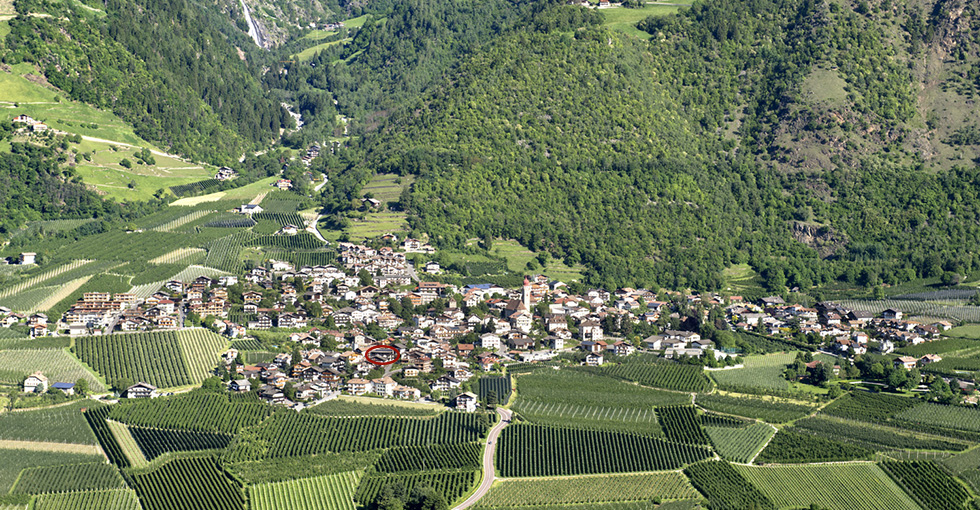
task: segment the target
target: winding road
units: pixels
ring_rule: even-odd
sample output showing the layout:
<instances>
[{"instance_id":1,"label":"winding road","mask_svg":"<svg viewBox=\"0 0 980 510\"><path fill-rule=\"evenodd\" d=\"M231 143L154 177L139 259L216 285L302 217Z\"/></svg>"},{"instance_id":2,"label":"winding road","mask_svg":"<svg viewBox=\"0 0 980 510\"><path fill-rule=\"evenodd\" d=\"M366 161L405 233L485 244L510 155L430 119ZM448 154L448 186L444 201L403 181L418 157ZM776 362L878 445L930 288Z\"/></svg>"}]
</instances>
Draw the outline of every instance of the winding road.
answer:
<instances>
[{"instance_id":1,"label":"winding road","mask_svg":"<svg viewBox=\"0 0 980 510\"><path fill-rule=\"evenodd\" d=\"M463 510L477 503L490 489L495 480L494 459L494 455L498 438L501 431L510 423L512 415L511 411L498 407L497 412L500 416L500 420L489 432L484 454L483 459L483 471L484 475L481 483L478 489L468 498L462 503L452 510Z\"/></svg>"}]
</instances>

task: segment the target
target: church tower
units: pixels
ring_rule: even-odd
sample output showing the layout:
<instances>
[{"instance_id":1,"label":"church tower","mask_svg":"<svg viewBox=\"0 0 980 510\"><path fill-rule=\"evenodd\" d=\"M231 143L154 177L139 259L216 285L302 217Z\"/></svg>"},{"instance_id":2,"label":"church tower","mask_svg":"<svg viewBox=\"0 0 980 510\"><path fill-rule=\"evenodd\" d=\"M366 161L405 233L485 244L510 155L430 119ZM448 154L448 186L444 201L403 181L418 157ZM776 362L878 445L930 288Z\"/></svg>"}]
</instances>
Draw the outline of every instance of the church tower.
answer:
<instances>
[{"instance_id":1,"label":"church tower","mask_svg":"<svg viewBox=\"0 0 980 510\"><path fill-rule=\"evenodd\" d=\"M531 308L531 285L527 277L525 276L523 284L522 293L522 303L530 312Z\"/></svg>"}]
</instances>

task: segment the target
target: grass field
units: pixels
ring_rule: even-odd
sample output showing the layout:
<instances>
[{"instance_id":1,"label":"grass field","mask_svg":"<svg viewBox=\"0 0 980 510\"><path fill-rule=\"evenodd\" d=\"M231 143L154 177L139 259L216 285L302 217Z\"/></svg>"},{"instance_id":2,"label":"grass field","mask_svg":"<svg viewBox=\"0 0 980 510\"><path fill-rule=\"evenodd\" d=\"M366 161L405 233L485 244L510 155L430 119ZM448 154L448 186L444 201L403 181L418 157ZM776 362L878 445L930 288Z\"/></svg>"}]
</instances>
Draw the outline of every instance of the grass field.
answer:
<instances>
[{"instance_id":1,"label":"grass field","mask_svg":"<svg viewBox=\"0 0 980 510\"><path fill-rule=\"evenodd\" d=\"M920 508L889 476L876 465L871 463L762 467L735 466L736 470L744 476L780 508L792 508L809 507L812 503L829 510L914 509Z\"/></svg>"},{"instance_id":2,"label":"grass field","mask_svg":"<svg viewBox=\"0 0 980 510\"><path fill-rule=\"evenodd\" d=\"M127 425L110 420L107 420L108 426L113 436L118 443L125 457L129 460L131 465L138 468L148 465L148 461L132 435Z\"/></svg>"},{"instance_id":3,"label":"grass field","mask_svg":"<svg viewBox=\"0 0 980 510\"><path fill-rule=\"evenodd\" d=\"M726 289L735 294L762 295L764 291L761 278L758 273L753 270L749 264L741 264L731 266L723 270L722 274L727 284Z\"/></svg>"},{"instance_id":4,"label":"grass field","mask_svg":"<svg viewBox=\"0 0 980 510\"><path fill-rule=\"evenodd\" d=\"M959 337L976 339L980 339L980 324L967 324L950 329L949 331L945 333L947 336L954 337Z\"/></svg>"},{"instance_id":5,"label":"grass field","mask_svg":"<svg viewBox=\"0 0 980 510\"><path fill-rule=\"evenodd\" d=\"M603 25L615 30L637 37L644 39L650 39L650 34L637 29L635 24L650 16L660 16L675 13L682 7L678 5L659 5L645 4L642 9L632 9L620 7L605 9L600 10L604 17Z\"/></svg>"},{"instance_id":6,"label":"grass field","mask_svg":"<svg viewBox=\"0 0 980 510\"><path fill-rule=\"evenodd\" d=\"M759 356L746 356L743 362L744 368L711 371L710 375L717 383L719 387L736 391L747 388L756 389L765 389L786 390L789 386L789 382L783 376L786 366L794 361L796 353L787 353L785 354L771 354Z\"/></svg>"},{"instance_id":7,"label":"grass field","mask_svg":"<svg viewBox=\"0 0 980 510\"><path fill-rule=\"evenodd\" d=\"M105 385L90 372L74 357L63 349L17 349L0 351L0 366L4 367L0 374L0 381L12 384L19 384L23 382L23 378L36 371L41 371L52 382L75 382L83 378L87 380L91 391L98 393L106 391Z\"/></svg>"},{"instance_id":8,"label":"grass field","mask_svg":"<svg viewBox=\"0 0 980 510\"><path fill-rule=\"evenodd\" d=\"M385 204L398 201L403 189L410 187L414 179L414 176L402 176L387 174L380 174L374 176L361 190L362 194L372 193L373 197Z\"/></svg>"},{"instance_id":9,"label":"grass field","mask_svg":"<svg viewBox=\"0 0 980 510\"><path fill-rule=\"evenodd\" d=\"M249 488L249 498L252 510L355 510L353 496L363 473L356 472L338 474L280 482L254 485Z\"/></svg>"},{"instance_id":10,"label":"grass field","mask_svg":"<svg viewBox=\"0 0 980 510\"><path fill-rule=\"evenodd\" d=\"M12 66L12 73L0 72L0 90L4 91L0 106L17 104L17 108L4 108L3 117L10 119L20 114L26 114L36 119L41 120L53 128L62 131L156 149L153 145L138 137L131 126L110 112L97 109L89 105L69 100L62 92L47 87L24 78L27 74L39 74L32 65L26 63Z\"/></svg>"},{"instance_id":11,"label":"grass field","mask_svg":"<svg viewBox=\"0 0 980 510\"><path fill-rule=\"evenodd\" d=\"M78 147L80 152L89 154L91 161L78 157L76 169L88 185L92 186L101 194L119 200L144 200L152 198L158 190L208 179L213 175L213 171L209 168L159 154L154 155L155 165L144 165L138 162L135 156L139 149L122 145L84 140ZM124 158L131 162L131 168L124 167L120 163ZM126 142L145 147L150 144Z\"/></svg>"},{"instance_id":12,"label":"grass field","mask_svg":"<svg viewBox=\"0 0 980 510\"><path fill-rule=\"evenodd\" d=\"M495 484L487 495L479 501L480 507L582 504L659 500L695 499L700 496L684 475L675 471L661 473L542 478L504 480Z\"/></svg>"},{"instance_id":13,"label":"grass field","mask_svg":"<svg viewBox=\"0 0 980 510\"><path fill-rule=\"evenodd\" d=\"M507 268L514 273L523 274L528 271L527 263L536 258L537 254L513 240L495 240L490 251L496 255L507 258ZM556 279L564 281L581 280L583 266L568 267L562 260L549 259L547 265L543 268L535 271Z\"/></svg>"},{"instance_id":14,"label":"grass field","mask_svg":"<svg viewBox=\"0 0 980 510\"><path fill-rule=\"evenodd\" d=\"M403 234L407 229L407 215L404 213L383 212L385 213L368 213L364 220L353 220L351 227L345 230L349 235L352 242L360 242L367 239L378 237L387 233L396 233ZM325 238L329 233L324 233Z\"/></svg>"},{"instance_id":15,"label":"grass field","mask_svg":"<svg viewBox=\"0 0 980 510\"><path fill-rule=\"evenodd\" d=\"M304 62L314 57L319 52L331 46L341 44L345 44L351 40L351 38L342 39L318 44L305 49L292 57L300 62Z\"/></svg>"}]
</instances>

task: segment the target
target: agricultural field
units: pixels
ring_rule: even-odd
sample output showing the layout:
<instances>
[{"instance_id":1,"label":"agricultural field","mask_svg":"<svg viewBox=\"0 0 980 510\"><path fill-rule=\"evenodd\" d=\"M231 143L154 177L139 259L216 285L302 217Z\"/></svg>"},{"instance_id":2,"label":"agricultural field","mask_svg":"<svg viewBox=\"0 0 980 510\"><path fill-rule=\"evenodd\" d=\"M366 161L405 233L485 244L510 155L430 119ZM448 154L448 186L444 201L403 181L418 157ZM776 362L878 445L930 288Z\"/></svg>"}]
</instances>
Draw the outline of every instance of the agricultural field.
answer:
<instances>
[{"instance_id":1,"label":"agricultural field","mask_svg":"<svg viewBox=\"0 0 980 510\"><path fill-rule=\"evenodd\" d=\"M397 472L435 470L469 470L480 469L483 450L481 443L463 443L458 444L402 447L390 449L383 454L375 465L375 469L380 472Z\"/></svg>"},{"instance_id":2,"label":"agricultural field","mask_svg":"<svg viewBox=\"0 0 980 510\"><path fill-rule=\"evenodd\" d=\"M398 416L402 417L415 416L431 416L445 410L441 407L424 404L418 404L371 398L361 399L351 396L343 396L309 408L307 412L323 416L345 416L349 417L366 416Z\"/></svg>"},{"instance_id":3,"label":"agricultural field","mask_svg":"<svg viewBox=\"0 0 980 510\"><path fill-rule=\"evenodd\" d=\"M756 458L757 464L775 463L834 462L869 458L873 452L868 449L851 444L846 444L821 437L798 433L783 428L772 438L768 444Z\"/></svg>"},{"instance_id":4,"label":"agricultural field","mask_svg":"<svg viewBox=\"0 0 980 510\"><path fill-rule=\"evenodd\" d=\"M706 426L705 431L709 437L715 449L723 459L741 463L749 463L762 449L765 444L772 438L776 431L773 427L765 423L756 423L742 427Z\"/></svg>"},{"instance_id":5,"label":"agricultural field","mask_svg":"<svg viewBox=\"0 0 980 510\"><path fill-rule=\"evenodd\" d=\"M276 413L235 444L227 457L231 462L332 452L361 451L399 446L434 445L478 441L490 427L490 419L484 414L443 413L433 418L404 418L382 417L340 418L318 416L307 413Z\"/></svg>"},{"instance_id":6,"label":"agricultural field","mask_svg":"<svg viewBox=\"0 0 980 510\"><path fill-rule=\"evenodd\" d=\"M87 410L84 414L89 425L96 437L103 451L110 462L121 467L128 467L131 463L124 452L112 429L112 425L120 425L113 422L107 421L109 410L107 406L102 408Z\"/></svg>"},{"instance_id":7,"label":"agricultural field","mask_svg":"<svg viewBox=\"0 0 980 510\"><path fill-rule=\"evenodd\" d=\"M103 462L104 458L100 455L94 455L75 453L45 451L36 449L0 449L0 494L8 493L17 481L20 474L24 469L38 467L72 465Z\"/></svg>"},{"instance_id":8,"label":"agricultural field","mask_svg":"<svg viewBox=\"0 0 980 510\"><path fill-rule=\"evenodd\" d=\"M929 403L922 403L896 415L895 418L907 421L946 428L980 432L980 409L970 408Z\"/></svg>"},{"instance_id":9,"label":"agricultural field","mask_svg":"<svg viewBox=\"0 0 980 510\"><path fill-rule=\"evenodd\" d=\"M97 393L106 391L106 386L80 363L77 359L64 349L10 349L0 351L0 366L5 367L0 373L0 382L11 384L20 384L26 376L36 371L41 371L48 377L51 382L75 382L84 378L88 383L90 391Z\"/></svg>"},{"instance_id":10,"label":"agricultural field","mask_svg":"<svg viewBox=\"0 0 980 510\"><path fill-rule=\"evenodd\" d=\"M494 485L488 494L478 502L479 507L508 507L550 505L586 504L639 501L697 499L701 496L680 472L664 472L660 473L613 475L597 475L560 478L508 479Z\"/></svg>"},{"instance_id":11,"label":"agricultural field","mask_svg":"<svg viewBox=\"0 0 980 510\"><path fill-rule=\"evenodd\" d=\"M511 384L511 376L486 376L479 379L477 386L477 391L478 397L481 402L486 402L489 394L494 393L498 403L505 404L509 399L512 391Z\"/></svg>"},{"instance_id":12,"label":"agricultural field","mask_svg":"<svg viewBox=\"0 0 980 510\"><path fill-rule=\"evenodd\" d=\"M771 423L785 423L808 415L814 411L814 406L801 403L790 403L768 398L754 397L746 395L735 396L711 394L712 395L698 395L695 401L697 406L720 413L761 420Z\"/></svg>"},{"instance_id":13,"label":"agricultural field","mask_svg":"<svg viewBox=\"0 0 980 510\"><path fill-rule=\"evenodd\" d=\"M597 404L602 407L617 407L646 410L654 406L669 405L681 405L690 403L690 395L647 388L612 378L572 369L543 370L517 377L517 387L519 399L549 403L554 402L586 406ZM573 393L566 390L572 387L577 388Z\"/></svg>"},{"instance_id":14,"label":"agricultural field","mask_svg":"<svg viewBox=\"0 0 980 510\"><path fill-rule=\"evenodd\" d=\"M634 361L628 361L617 365L611 365L602 368L601 373L615 377L637 382L642 385L684 392L705 392L711 390L711 382L704 374L703 369L699 366L678 364L668 361L661 361L653 363Z\"/></svg>"},{"instance_id":15,"label":"agricultural field","mask_svg":"<svg viewBox=\"0 0 980 510\"><path fill-rule=\"evenodd\" d=\"M843 418L878 423L884 422L896 415L916 406L917 400L892 395L863 392L851 392L822 409L821 413Z\"/></svg>"},{"instance_id":16,"label":"agricultural field","mask_svg":"<svg viewBox=\"0 0 980 510\"><path fill-rule=\"evenodd\" d=\"M755 356L747 356L743 358L743 368L710 371L711 376L722 389L733 391L748 390L785 390L789 388L789 383L783 375L787 366L795 360L795 353L780 353Z\"/></svg>"},{"instance_id":17,"label":"agricultural field","mask_svg":"<svg viewBox=\"0 0 980 510\"><path fill-rule=\"evenodd\" d=\"M253 485L248 490L251 510L355 510L354 501L354 493L363 474L359 472L348 472L331 475L280 482Z\"/></svg>"},{"instance_id":18,"label":"agricultural field","mask_svg":"<svg viewBox=\"0 0 980 510\"><path fill-rule=\"evenodd\" d=\"M839 441L844 441L877 450L906 449L963 451L968 447L967 443L953 441L942 438L926 436L912 433L880 424L871 424L827 416L819 415L815 417L795 421L793 429L796 431L815 435Z\"/></svg>"},{"instance_id":19,"label":"agricultural field","mask_svg":"<svg viewBox=\"0 0 980 510\"><path fill-rule=\"evenodd\" d=\"M218 211L206 210L194 210L166 223L153 227L152 230L163 232L172 232L180 227L193 222L217 212Z\"/></svg>"},{"instance_id":20,"label":"agricultural field","mask_svg":"<svg viewBox=\"0 0 980 510\"><path fill-rule=\"evenodd\" d=\"M76 492L40 495L35 500L33 510L142 510L141 505L135 491L131 489L117 489L115 490Z\"/></svg>"},{"instance_id":21,"label":"agricultural field","mask_svg":"<svg viewBox=\"0 0 980 510\"><path fill-rule=\"evenodd\" d=\"M200 432L156 429L137 427L128 427L131 434L146 459L151 461L164 454L170 452L212 450L218 450L226 448L232 439L231 435Z\"/></svg>"},{"instance_id":22,"label":"agricultural field","mask_svg":"<svg viewBox=\"0 0 980 510\"><path fill-rule=\"evenodd\" d=\"M11 440L64 443L94 445L98 443L94 435L88 426L81 409L99 407L99 403L89 400L55 408L20 411L0 414L0 439Z\"/></svg>"},{"instance_id":23,"label":"agricultural field","mask_svg":"<svg viewBox=\"0 0 980 510\"><path fill-rule=\"evenodd\" d=\"M880 465L884 470L891 474L894 479L929 510L944 510L950 508L963 508L971 496L968 490L934 462L930 461L920 462L885 462Z\"/></svg>"},{"instance_id":24,"label":"agricultural field","mask_svg":"<svg viewBox=\"0 0 980 510\"><path fill-rule=\"evenodd\" d=\"M771 500L744 477L729 463L721 461L711 461L691 465L684 470L694 487L707 497L710 508L718 508L771 510L775 508Z\"/></svg>"},{"instance_id":25,"label":"agricultural field","mask_svg":"<svg viewBox=\"0 0 980 510\"><path fill-rule=\"evenodd\" d=\"M462 472L444 472L409 474L372 474L363 477L358 486L354 498L361 506L366 506L375 501L380 493L387 486L402 486L405 494L410 494L414 487L432 487L437 492L442 494L450 505L468 491L476 483L478 476L478 471L464 471Z\"/></svg>"},{"instance_id":26,"label":"agricultural field","mask_svg":"<svg viewBox=\"0 0 980 510\"><path fill-rule=\"evenodd\" d=\"M922 343L918 345L911 345L895 350L896 353L909 356L920 357L926 354L941 354L945 356L948 352L958 355L965 353L970 353L975 354L980 353L980 341L970 338L951 337L933 341Z\"/></svg>"},{"instance_id":27,"label":"agricultural field","mask_svg":"<svg viewBox=\"0 0 980 510\"><path fill-rule=\"evenodd\" d=\"M495 460L495 464L502 477L528 477L667 470L679 468L687 464L710 458L713 454L707 448L669 442L660 439L623 433L589 430L567 429L519 424L506 427L501 435Z\"/></svg>"},{"instance_id":28,"label":"agricultural field","mask_svg":"<svg viewBox=\"0 0 980 510\"><path fill-rule=\"evenodd\" d=\"M917 509L918 505L906 494L882 470L872 463L761 467L735 466L735 470L748 480L779 508L791 508L808 507L812 504L831 510Z\"/></svg>"},{"instance_id":29,"label":"agricultural field","mask_svg":"<svg viewBox=\"0 0 980 510\"><path fill-rule=\"evenodd\" d=\"M254 397L235 396L197 391L149 400L123 402L112 407L107 417L113 420L135 426L230 434L235 434L245 427L256 425L273 413L275 409Z\"/></svg>"},{"instance_id":30,"label":"agricultural field","mask_svg":"<svg viewBox=\"0 0 980 510\"><path fill-rule=\"evenodd\" d=\"M219 510L242 510L245 506L244 490L224 472L213 458L177 458L150 472L132 475L136 491L145 510L197 510L204 508Z\"/></svg>"},{"instance_id":31,"label":"agricultural field","mask_svg":"<svg viewBox=\"0 0 980 510\"><path fill-rule=\"evenodd\" d=\"M362 472L367 470L376 463L381 454L378 450L365 452L324 453L315 455L290 457L243 462L222 462L225 469L236 476L244 482L250 484L258 484L278 482L352 472Z\"/></svg>"},{"instance_id":32,"label":"agricultural field","mask_svg":"<svg viewBox=\"0 0 980 510\"><path fill-rule=\"evenodd\" d=\"M710 441L701 426L700 418L694 406L664 406L656 409L661 426L667 439L680 443L700 445L709 445Z\"/></svg>"},{"instance_id":33,"label":"agricultural field","mask_svg":"<svg viewBox=\"0 0 980 510\"><path fill-rule=\"evenodd\" d=\"M12 490L12 494L37 494L126 488L125 482L119 472L114 466L103 462L93 463L37 467L25 469Z\"/></svg>"},{"instance_id":34,"label":"agricultural field","mask_svg":"<svg viewBox=\"0 0 980 510\"><path fill-rule=\"evenodd\" d=\"M123 334L77 338L73 350L81 359L111 382L120 378L151 383L159 387L174 387L202 382L218 364L220 354L226 350L228 345L226 340L207 330L192 329L189 330Z\"/></svg>"},{"instance_id":35,"label":"agricultural field","mask_svg":"<svg viewBox=\"0 0 980 510\"><path fill-rule=\"evenodd\" d=\"M899 309L908 315L914 316L942 317L974 323L980 322L980 307L965 305L950 305L927 301L885 299L872 301L856 300L843 300L839 303L848 309L868 311L878 314L887 309Z\"/></svg>"},{"instance_id":36,"label":"agricultural field","mask_svg":"<svg viewBox=\"0 0 980 510\"><path fill-rule=\"evenodd\" d=\"M535 401L519 398L512 408L523 418L535 424L592 429L593 428L658 436L662 433L654 408L642 409L594 405L578 405Z\"/></svg>"},{"instance_id":37,"label":"agricultural field","mask_svg":"<svg viewBox=\"0 0 980 510\"><path fill-rule=\"evenodd\" d=\"M513 407L520 415L536 424L569 427L596 428L652 435L660 435L660 429L653 408L657 406L690 404L690 395L642 387L617 379L579 370L563 369L559 371L551 370L539 370L529 374L517 376L518 399ZM569 392L563 388L575 387L577 391Z\"/></svg>"}]
</instances>

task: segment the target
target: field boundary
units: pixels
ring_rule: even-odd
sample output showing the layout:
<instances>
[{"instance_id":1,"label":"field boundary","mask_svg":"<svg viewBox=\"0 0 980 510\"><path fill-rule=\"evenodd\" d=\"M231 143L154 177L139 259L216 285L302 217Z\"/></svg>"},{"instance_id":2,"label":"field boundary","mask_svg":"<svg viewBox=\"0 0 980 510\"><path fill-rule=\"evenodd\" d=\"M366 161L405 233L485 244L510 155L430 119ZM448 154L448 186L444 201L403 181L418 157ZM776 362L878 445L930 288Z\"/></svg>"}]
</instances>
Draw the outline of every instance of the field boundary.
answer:
<instances>
[{"instance_id":1,"label":"field boundary","mask_svg":"<svg viewBox=\"0 0 980 510\"><path fill-rule=\"evenodd\" d=\"M12 440L0 440L0 449L9 450L44 451L48 452L69 453L74 453L96 455L104 455L102 449L96 445L89 445L74 443L65 443L34 441Z\"/></svg>"}]
</instances>

